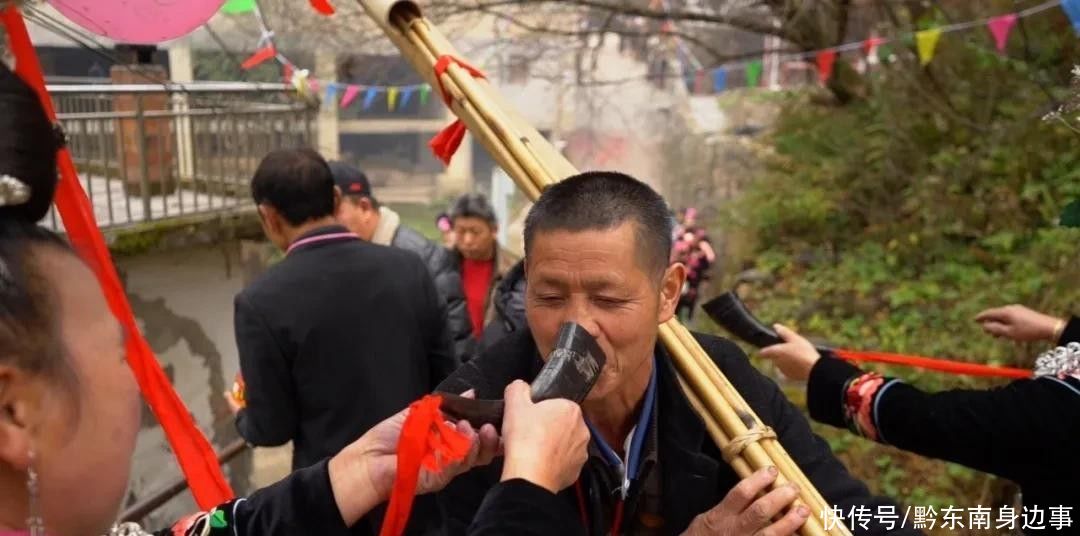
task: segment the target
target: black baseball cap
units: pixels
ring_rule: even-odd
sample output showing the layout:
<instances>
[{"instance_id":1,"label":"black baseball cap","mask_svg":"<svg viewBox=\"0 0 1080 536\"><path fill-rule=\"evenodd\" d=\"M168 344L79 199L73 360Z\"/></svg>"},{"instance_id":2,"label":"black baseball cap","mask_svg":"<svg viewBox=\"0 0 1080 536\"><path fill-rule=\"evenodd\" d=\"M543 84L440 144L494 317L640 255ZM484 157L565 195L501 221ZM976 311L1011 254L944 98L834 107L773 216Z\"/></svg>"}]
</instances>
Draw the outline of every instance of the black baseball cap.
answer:
<instances>
[{"instance_id":1,"label":"black baseball cap","mask_svg":"<svg viewBox=\"0 0 1080 536\"><path fill-rule=\"evenodd\" d=\"M343 195L348 195L366 197L374 199L374 197L369 180L365 173L356 167L346 163L338 161L329 162L329 166L335 183L341 190Z\"/></svg>"}]
</instances>

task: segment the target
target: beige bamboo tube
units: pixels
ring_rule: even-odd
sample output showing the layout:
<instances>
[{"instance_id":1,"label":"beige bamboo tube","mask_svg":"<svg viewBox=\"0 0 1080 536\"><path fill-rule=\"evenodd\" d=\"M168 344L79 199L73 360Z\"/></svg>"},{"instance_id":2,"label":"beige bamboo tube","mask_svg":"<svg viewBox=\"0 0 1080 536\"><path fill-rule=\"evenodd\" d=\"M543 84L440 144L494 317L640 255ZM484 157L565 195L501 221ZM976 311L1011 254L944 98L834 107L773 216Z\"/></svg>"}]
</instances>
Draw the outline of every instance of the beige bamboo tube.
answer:
<instances>
[{"instance_id":1,"label":"beige bamboo tube","mask_svg":"<svg viewBox=\"0 0 1080 536\"><path fill-rule=\"evenodd\" d=\"M709 413L722 428L727 438L735 438L747 434L748 428L734 408L722 396L691 350L689 350L669 323L660 325L660 335L683 379L697 398L709 409ZM772 486L773 490L794 481L788 477L790 469L770 457L758 442L750 442L740 455L754 471L773 465L778 468L778 474ZM811 515L799 530L802 536L823 536L829 534L823 527L812 507L802 498L804 493L800 484L799 489L800 496L795 505L805 505L811 509ZM700 345L694 344L700 351ZM716 368L714 363L711 368Z\"/></svg>"},{"instance_id":2,"label":"beige bamboo tube","mask_svg":"<svg viewBox=\"0 0 1080 536\"><path fill-rule=\"evenodd\" d=\"M720 449L725 449L730 441L723 429L716 421L709 410L699 399L691 387L680 376L678 380L683 391L694 410L702 419L709 434ZM753 474L753 470L747 462L740 456L731 460L730 464L737 475L741 478L746 478Z\"/></svg>"},{"instance_id":3,"label":"beige bamboo tube","mask_svg":"<svg viewBox=\"0 0 1080 536\"><path fill-rule=\"evenodd\" d=\"M698 398L693 390L682 378L678 378L681 387L691 405L702 418L708 432L714 441L721 449L725 449L730 442L723 429L715 420L705 406ZM753 474L753 470L741 456L737 456L729 462L739 478L744 479ZM808 521L816 521L813 517ZM779 519L783 514L773 519Z\"/></svg>"},{"instance_id":4,"label":"beige bamboo tube","mask_svg":"<svg viewBox=\"0 0 1080 536\"><path fill-rule=\"evenodd\" d=\"M821 515L830 508L828 504L805 474L783 448L776 439L764 438L758 442L787 478L798 485L803 502L809 506L815 515ZM732 406L750 416L758 427L765 426L750 409L748 405L705 353L690 351L701 369L707 373L716 387ZM673 332L686 348L699 347L691 334L683 325L676 324L671 326ZM850 535L848 528L838 521L835 531L839 534Z\"/></svg>"},{"instance_id":5,"label":"beige bamboo tube","mask_svg":"<svg viewBox=\"0 0 1080 536\"><path fill-rule=\"evenodd\" d=\"M757 441L775 463L780 472L790 481L799 486L801 502L807 505L816 516L821 515L827 508L825 501L821 498L816 489L802 471L787 454L777 440L769 438L764 438ZM755 426L764 428L764 424L756 417L742 398L733 401L729 395L735 390L728 391L722 387L726 380L712 361L704 352L696 352L691 350L691 354L701 369L709 377L713 384L736 410L751 417ZM691 348L691 344L697 344L691 333L684 327L680 325L669 326L673 333L684 347Z\"/></svg>"},{"instance_id":6,"label":"beige bamboo tube","mask_svg":"<svg viewBox=\"0 0 1080 536\"><path fill-rule=\"evenodd\" d=\"M500 138L491 128L491 123L485 121L483 115L474 107L474 103L448 73L444 73L432 86L437 88L440 80L451 97L451 107L455 112L466 124L472 133L492 155L498 164L512 176L522 176L527 174L520 160L511 152L506 144L500 142ZM427 71L431 72L435 61L435 54L423 47L414 47L413 53L421 59L421 63L430 65ZM534 199L539 196L540 191L535 185L518 181L520 186L527 195ZM404 39L410 42L411 32L406 32Z\"/></svg>"},{"instance_id":7,"label":"beige bamboo tube","mask_svg":"<svg viewBox=\"0 0 1080 536\"><path fill-rule=\"evenodd\" d=\"M506 145L510 152L516 156L519 163L527 170L535 185L549 184L554 181L552 173L546 169L524 145L521 134L513 131L510 121L492 105L475 77L458 65L451 63L447 69L447 72L470 101L487 121L487 123ZM453 47L436 37L436 32L432 32L424 19L410 21L407 32L416 34L430 51L439 51L439 55L455 53Z\"/></svg>"},{"instance_id":8,"label":"beige bamboo tube","mask_svg":"<svg viewBox=\"0 0 1080 536\"><path fill-rule=\"evenodd\" d=\"M777 439L765 438L760 442L770 457L779 462L787 468L786 475L792 480L798 484L803 491L804 500L810 505L817 515L830 508L828 504L805 474L798 466L782 446ZM698 361L707 359L708 363L703 363L703 369L709 372L717 372L712 375L715 383L732 405L740 409L749 410L749 406L738 392L719 371L715 370L715 366L706 355L701 354ZM685 344L693 339L692 334L684 326L680 325L674 328ZM764 426L758 417L751 411L746 412L754 419L756 426ZM840 529L841 534L850 534L845 526Z\"/></svg>"}]
</instances>

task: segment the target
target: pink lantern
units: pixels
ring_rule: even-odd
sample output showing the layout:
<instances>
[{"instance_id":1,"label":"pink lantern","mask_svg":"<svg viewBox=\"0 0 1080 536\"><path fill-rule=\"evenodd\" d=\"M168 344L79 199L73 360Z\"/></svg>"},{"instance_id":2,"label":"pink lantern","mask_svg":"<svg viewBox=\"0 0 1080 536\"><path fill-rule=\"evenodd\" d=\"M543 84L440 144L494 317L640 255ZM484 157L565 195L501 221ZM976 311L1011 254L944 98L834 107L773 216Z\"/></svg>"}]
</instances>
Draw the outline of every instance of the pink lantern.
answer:
<instances>
[{"instance_id":1,"label":"pink lantern","mask_svg":"<svg viewBox=\"0 0 1080 536\"><path fill-rule=\"evenodd\" d=\"M222 6L225 0L47 0L52 6L77 25L93 33L120 43L135 44L155 44L184 36L208 21Z\"/></svg>"}]
</instances>

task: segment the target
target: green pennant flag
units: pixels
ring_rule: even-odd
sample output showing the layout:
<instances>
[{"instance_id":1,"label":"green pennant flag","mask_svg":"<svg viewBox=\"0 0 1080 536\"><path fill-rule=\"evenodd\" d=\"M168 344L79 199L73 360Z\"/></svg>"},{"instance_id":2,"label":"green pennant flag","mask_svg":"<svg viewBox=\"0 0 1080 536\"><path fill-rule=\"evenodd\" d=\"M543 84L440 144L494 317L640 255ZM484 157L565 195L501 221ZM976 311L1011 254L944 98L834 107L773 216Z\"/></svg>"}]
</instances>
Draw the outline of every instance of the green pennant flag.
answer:
<instances>
[{"instance_id":1,"label":"green pennant flag","mask_svg":"<svg viewBox=\"0 0 1080 536\"><path fill-rule=\"evenodd\" d=\"M427 104L431 88L429 84L424 84L420 86L419 97L419 101L421 106L425 106Z\"/></svg>"},{"instance_id":2,"label":"green pennant flag","mask_svg":"<svg viewBox=\"0 0 1080 536\"><path fill-rule=\"evenodd\" d=\"M746 65L746 79L748 87L758 87L763 68L762 60L755 60Z\"/></svg>"},{"instance_id":3,"label":"green pennant flag","mask_svg":"<svg viewBox=\"0 0 1080 536\"><path fill-rule=\"evenodd\" d=\"M228 0L223 6L221 11L227 14L233 15L247 13L254 11L256 7L256 0Z\"/></svg>"},{"instance_id":4,"label":"green pennant flag","mask_svg":"<svg viewBox=\"0 0 1080 536\"><path fill-rule=\"evenodd\" d=\"M1060 218L1060 225L1064 227L1080 228L1080 199L1077 199L1065 206Z\"/></svg>"}]
</instances>

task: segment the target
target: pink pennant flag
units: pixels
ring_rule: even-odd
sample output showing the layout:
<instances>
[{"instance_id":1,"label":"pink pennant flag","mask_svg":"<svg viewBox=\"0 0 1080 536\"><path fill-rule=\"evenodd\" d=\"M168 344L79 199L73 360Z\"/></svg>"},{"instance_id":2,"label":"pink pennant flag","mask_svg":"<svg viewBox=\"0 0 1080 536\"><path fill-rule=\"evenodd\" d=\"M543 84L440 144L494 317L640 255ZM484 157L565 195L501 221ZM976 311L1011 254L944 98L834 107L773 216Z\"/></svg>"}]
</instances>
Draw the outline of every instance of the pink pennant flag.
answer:
<instances>
[{"instance_id":1,"label":"pink pennant flag","mask_svg":"<svg viewBox=\"0 0 1080 536\"><path fill-rule=\"evenodd\" d=\"M992 18L986 23L994 38L998 52L1004 53L1008 37L1018 18L1017 14L1013 13Z\"/></svg>"},{"instance_id":2,"label":"pink pennant flag","mask_svg":"<svg viewBox=\"0 0 1080 536\"><path fill-rule=\"evenodd\" d=\"M343 95L339 106L343 109L347 108L356 98L360 91L360 87L356 85L348 85Z\"/></svg>"},{"instance_id":3,"label":"pink pennant flag","mask_svg":"<svg viewBox=\"0 0 1080 536\"><path fill-rule=\"evenodd\" d=\"M822 84L826 84L832 74L836 56L837 53L835 49L829 49L818 52L816 57L819 79Z\"/></svg>"}]
</instances>

